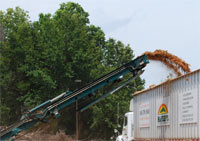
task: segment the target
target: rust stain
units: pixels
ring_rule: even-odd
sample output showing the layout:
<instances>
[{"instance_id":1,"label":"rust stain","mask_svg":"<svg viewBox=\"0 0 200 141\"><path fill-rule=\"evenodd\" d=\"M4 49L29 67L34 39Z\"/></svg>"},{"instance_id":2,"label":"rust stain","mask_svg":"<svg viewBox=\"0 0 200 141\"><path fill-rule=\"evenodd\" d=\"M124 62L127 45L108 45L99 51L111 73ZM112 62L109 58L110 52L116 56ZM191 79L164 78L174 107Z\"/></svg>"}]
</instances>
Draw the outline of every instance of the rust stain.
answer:
<instances>
[{"instance_id":1,"label":"rust stain","mask_svg":"<svg viewBox=\"0 0 200 141\"><path fill-rule=\"evenodd\" d=\"M187 73L191 72L190 67L189 69L189 64L185 62L185 61L178 57L164 50L156 50L153 52L146 51L145 54L146 56L147 54L148 59L151 60L159 61L166 65L168 68L173 69L178 76L181 76L182 75L181 71Z\"/></svg>"}]
</instances>

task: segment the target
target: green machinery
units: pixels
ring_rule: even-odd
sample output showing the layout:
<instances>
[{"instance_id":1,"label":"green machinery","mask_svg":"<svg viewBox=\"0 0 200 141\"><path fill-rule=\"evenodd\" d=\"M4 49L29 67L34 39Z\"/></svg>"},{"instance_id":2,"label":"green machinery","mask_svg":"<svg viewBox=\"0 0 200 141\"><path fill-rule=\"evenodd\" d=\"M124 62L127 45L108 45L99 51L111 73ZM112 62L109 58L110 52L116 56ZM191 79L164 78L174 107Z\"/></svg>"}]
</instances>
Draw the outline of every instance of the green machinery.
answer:
<instances>
[{"instance_id":1,"label":"green machinery","mask_svg":"<svg viewBox=\"0 0 200 141\"><path fill-rule=\"evenodd\" d=\"M115 86L117 82L117 86L116 86L104 94L96 98L85 105L79 108L78 111L83 111L99 101L110 94L111 94L115 92L126 85L127 84L133 79L142 74L144 70L143 69L149 62L146 55L142 55L133 60L126 64L109 73L90 83L78 89L71 92L65 92L56 97L41 104L30 110L25 114L23 115L19 121L10 126L6 129L0 132L0 139L3 140L7 140L11 139L20 132L32 126L38 122L48 121L48 119L52 116L59 118L60 114L59 113L61 110L67 107L71 104L84 98L85 98L89 95L96 95L95 91L102 89L107 86L110 85L115 84ZM128 78L120 82L119 80L124 79L126 74L133 74Z\"/></svg>"}]
</instances>

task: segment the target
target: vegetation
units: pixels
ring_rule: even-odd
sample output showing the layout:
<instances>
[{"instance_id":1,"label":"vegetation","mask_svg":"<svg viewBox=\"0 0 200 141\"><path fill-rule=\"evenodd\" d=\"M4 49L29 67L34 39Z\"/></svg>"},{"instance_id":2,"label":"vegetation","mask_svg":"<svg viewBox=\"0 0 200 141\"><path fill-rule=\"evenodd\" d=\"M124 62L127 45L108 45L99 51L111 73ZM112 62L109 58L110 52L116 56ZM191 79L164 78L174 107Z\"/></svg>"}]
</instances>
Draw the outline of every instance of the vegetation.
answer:
<instances>
[{"instance_id":1,"label":"vegetation","mask_svg":"<svg viewBox=\"0 0 200 141\"><path fill-rule=\"evenodd\" d=\"M133 59L133 52L129 45L124 45L122 42L111 39L106 40L104 32L98 27L89 23L88 13L84 11L80 5L75 3L70 2L61 4L59 9L53 15L49 14L40 14L38 21L31 22L27 12L17 6L15 9L8 8L6 12L0 11L0 24L3 28L4 38L0 43L0 82L1 92L0 117L1 115L0 125L9 125L20 118L24 111L32 108L41 103L58 95L64 91L77 89L76 79L82 80L81 86L113 70L123 64ZM82 137L94 136L107 139L114 134L113 129L117 127L117 105L119 102L121 121L124 113L128 111L131 95L134 91L143 89L144 81L139 78L132 82L125 88L108 97L81 114L81 125L83 130ZM75 113L74 107L63 111L57 125L58 129L63 128L67 134L75 134Z\"/></svg>"}]
</instances>

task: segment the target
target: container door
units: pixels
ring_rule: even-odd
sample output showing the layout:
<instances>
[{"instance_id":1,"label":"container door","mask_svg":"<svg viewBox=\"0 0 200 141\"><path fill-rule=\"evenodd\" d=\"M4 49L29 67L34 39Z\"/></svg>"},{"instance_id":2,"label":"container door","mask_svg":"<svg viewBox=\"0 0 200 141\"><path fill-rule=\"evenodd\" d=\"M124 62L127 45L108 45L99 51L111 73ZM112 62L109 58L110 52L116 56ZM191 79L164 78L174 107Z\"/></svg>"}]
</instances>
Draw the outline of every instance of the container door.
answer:
<instances>
[{"instance_id":1,"label":"container door","mask_svg":"<svg viewBox=\"0 0 200 141\"><path fill-rule=\"evenodd\" d=\"M127 123L128 129L128 140L131 141L132 141L134 136L133 125L133 115L131 112L128 116L128 125Z\"/></svg>"},{"instance_id":2,"label":"container door","mask_svg":"<svg viewBox=\"0 0 200 141\"><path fill-rule=\"evenodd\" d=\"M128 129L127 125L128 121L128 117L125 115L124 119L124 123L122 131L122 136L123 140L126 140L124 141L128 140Z\"/></svg>"}]
</instances>

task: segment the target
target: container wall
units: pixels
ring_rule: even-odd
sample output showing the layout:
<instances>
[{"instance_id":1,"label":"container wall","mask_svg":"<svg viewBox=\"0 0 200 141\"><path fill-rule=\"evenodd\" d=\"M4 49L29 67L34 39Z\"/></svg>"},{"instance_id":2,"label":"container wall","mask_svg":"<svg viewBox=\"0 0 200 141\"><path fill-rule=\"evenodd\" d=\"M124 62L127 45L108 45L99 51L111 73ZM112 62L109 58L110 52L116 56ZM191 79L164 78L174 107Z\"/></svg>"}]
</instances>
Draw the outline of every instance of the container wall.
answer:
<instances>
[{"instance_id":1,"label":"container wall","mask_svg":"<svg viewBox=\"0 0 200 141\"><path fill-rule=\"evenodd\" d=\"M170 139L200 139L200 70L199 70L192 73L173 80L163 84L144 92L134 96L134 134L136 139L142 139L146 138L151 139L161 139L165 138Z\"/></svg>"}]
</instances>

